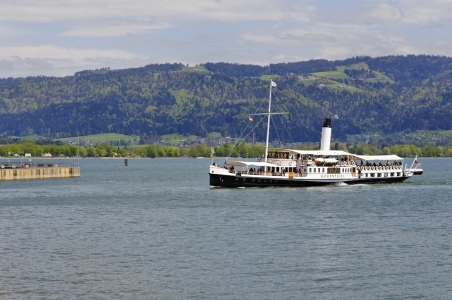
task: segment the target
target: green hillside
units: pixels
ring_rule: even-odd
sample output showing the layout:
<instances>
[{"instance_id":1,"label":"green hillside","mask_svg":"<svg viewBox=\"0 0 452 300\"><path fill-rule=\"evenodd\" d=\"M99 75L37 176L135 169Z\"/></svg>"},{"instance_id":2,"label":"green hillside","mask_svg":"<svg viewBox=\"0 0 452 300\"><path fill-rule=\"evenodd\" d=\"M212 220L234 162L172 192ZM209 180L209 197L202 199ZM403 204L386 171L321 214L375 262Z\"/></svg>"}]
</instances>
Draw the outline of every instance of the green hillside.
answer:
<instances>
[{"instance_id":1,"label":"green hillside","mask_svg":"<svg viewBox=\"0 0 452 300\"><path fill-rule=\"evenodd\" d=\"M247 126L254 126L255 140L262 141L265 137L265 126L258 116L251 125L248 116L253 113L265 112L268 95L268 81L271 77L277 84L277 88L273 89L273 111L289 111L292 116L290 124L283 115L272 118L274 126L285 128L277 133L273 127L271 134L286 143L319 141L322 118L335 115L340 117L334 121L333 138L344 141L355 136L382 136L377 142L383 143L397 139L409 142L408 134L419 132L445 132L452 129L452 58L442 56L408 55L409 56L357 57L336 61L320 60L275 64L264 66L222 63L206 63L193 67L177 64L150 65L140 68L117 70L104 69L83 71L67 77L46 77L8 78L0 79L0 136L38 136L65 141L77 137L113 143L126 142L132 144L155 142L165 142L176 145L185 140L195 141L214 133L220 137L238 138ZM445 136L438 140L433 135L430 140L441 143L448 140Z\"/></svg>"}]
</instances>

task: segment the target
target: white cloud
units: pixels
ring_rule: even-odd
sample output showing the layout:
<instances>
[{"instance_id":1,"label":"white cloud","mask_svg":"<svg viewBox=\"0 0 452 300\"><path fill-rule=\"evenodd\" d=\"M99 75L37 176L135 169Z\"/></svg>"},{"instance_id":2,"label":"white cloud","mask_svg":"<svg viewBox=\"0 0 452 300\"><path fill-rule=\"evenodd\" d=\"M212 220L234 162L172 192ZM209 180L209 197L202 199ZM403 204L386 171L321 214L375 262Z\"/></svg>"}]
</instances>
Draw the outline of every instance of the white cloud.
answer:
<instances>
[{"instance_id":1,"label":"white cloud","mask_svg":"<svg viewBox=\"0 0 452 300\"><path fill-rule=\"evenodd\" d=\"M68 58L64 59L46 58L22 58L18 56L15 56L8 59L0 59L0 78L13 77L40 76L40 75L49 76L61 76L72 75L76 72L89 69L96 69L106 67L112 67L112 69L120 69L125 68L140 67L150 63L148 60L141 58L133 58L129 59L109 57L86 58L82 60L76 60Z\"/></svg>"},{"instance_id":2,"label":"white cloud","mask_svg":"<svg viewBox=\"0 0 452 300\"><path fill-rule=\"evenodd\" d=\"M368 9L364 10L363 15L360 17L363 21L375 23L388 22L397 22L403 20L403 15L399 9L386 3L382 3Z\"/></svg>"},{"instance_id":3,"label":"white cloud","mask_svg":"<svg viewBox=\"0 0 452 300\"><path fill-rule=\"evenodd\" d=\"M0 52L4 56L0 61L0 77L39 75L46 75L59 76L72 74L76 71L84 69L91 69L109 66L113 67L117 64L127 67L126 61L132 67L137 67L146 63L146 59L134 54L119 50L78 49L74 48L65 48L47 45L41 46L5 47L0 47ZM140 64L135 63L139 60Z\"/></svg>"},{"instance_id":4,"label":"white cloud","mask_svg":"<svg viewBox=\"0 0 452 300\"><path fill-rule=\"evenodd\" d=\"M0 76L40 74L71 74L76 71L102 67L120 68L135 67L150 63L179 62L192 64L218 61L262 64L296 61L316 58L341 59L357 55L381 56L395 54L431 54L452 55L452 39L450 35L452 20L449 16L452 6L451 0L430 0L427 4L420 0L345 0L341 1L323 0L158 0L10 0L0 2Z\"/></svg>"},{"instance_id":5,"label":"white cloud","mask_svg":"<svg viewBox=\"0 0 452 300\"><path fill-rule=\"evenodd\" d=\"M60 21L96 19L106 19L147 18L163 20L170 18L176 18L180 20L195 20L199 18L224 21L229 20L278 20L290 18L297 20L306 20L306 16L302 9L294 9L294 5L287 6L284 2L265 0L250 0L246 1L236 0L221 1L201 0L184 0L162 1L134 0L127 1L119 0L48 0L44 1L26 0L18 0L0 3L0 20L28 22L51 22Z\"/></svg>"},{"instance_id":6,"label":"white cloud","mask_svg":"<svg viewBox=\"0 0 452 300\"><path fill-rule=\"evenodd\" d=\"M48 59L52 58L57 59L66 59L70 58L76 61L80 60L81 61L87 58L103 57L120 58L128 59L137 58L137 55L119 50L108 50L88 49L66 48L49 45L45 45L41 46L8 47L0 47L0 52L5 57L27 57L43 59Z\"/></svg>"},{"instance_id":7,"label":"white cloud","mask_svg":"<svg viewBox=\"0 0 452 300\"><path fill-rule=\"evenodd\" d=\"M65 31L58 35L63 36L69 36L100 37L108 37L117 36L134 35L139 33L148 31L165 29L173 27L175 25L167 24L132 24L124 22L120 22L119 24L106 25L92 26L88 26L82 25Z\"/></svg>"},{"instance_id":8,"label":"white cloud","mask_svg":"<svg viewBox=\"0 0 452 300\"><path fill-rule=\"evenodd\" d=\"M403 22L407 24L422 25L422 26L429 25L436 25L451 22L450 13L452 10L452 2L448 0L431 0L427 2L418 0L400 0L400 9L404 12L405 17Z\"/></svg>"},{"instance_id":9,"label":"white cloud","mask_svg":"<svg viewBox=\"0 0 452 300\"><path fill-rule=\"evenodd\" d=\"M65 74L58 74L53 64L45 60L41 59L29 58L23 59L17 56L10 59L0 59L0 77L23 77L25 73L26 76L49 75L67 75Z\"/></svg>"}]
</instances>

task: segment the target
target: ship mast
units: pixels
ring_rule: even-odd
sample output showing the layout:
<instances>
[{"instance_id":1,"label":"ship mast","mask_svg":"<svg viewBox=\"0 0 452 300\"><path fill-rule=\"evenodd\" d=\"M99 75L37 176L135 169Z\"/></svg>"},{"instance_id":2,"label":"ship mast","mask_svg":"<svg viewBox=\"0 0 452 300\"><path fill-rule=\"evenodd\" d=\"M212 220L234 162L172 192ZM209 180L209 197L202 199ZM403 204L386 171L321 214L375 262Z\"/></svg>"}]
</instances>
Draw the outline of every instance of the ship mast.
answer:
<instances>
[{"instance_id":1,"label":"ship mast","mask_svg":"<svg viewBox=\"0 0 452 300\"><path fill-rule=\"evenodd\" d=\"M269 141L270 123L271 120L270 119L272 114L285 114L288 112L275 113L271 113L271 105L272 91L272 87L276 87L277 86L276 83L271 80L270 79L270 84L269 101L268 112L264 113L260 113L250 114L250 116L263 115L267 115L268 119L267 120L267 130L265 147L264 162L267 162L268 150Z\"/></svg>"},{"instance_id":2,"label":"ship mast","mask_svg":"<svg viewBox=\"0 0 452 300\"><path fill-rule=\"evenodd\" d=\"M267 162L268 153L269 135L270 127L271 109L271 101L272 91L272 87L277 85L271 79L270 82L269 101L268 112L267 131L266 138L265 151L264 162Z\"/></svg>"}]
</instances>

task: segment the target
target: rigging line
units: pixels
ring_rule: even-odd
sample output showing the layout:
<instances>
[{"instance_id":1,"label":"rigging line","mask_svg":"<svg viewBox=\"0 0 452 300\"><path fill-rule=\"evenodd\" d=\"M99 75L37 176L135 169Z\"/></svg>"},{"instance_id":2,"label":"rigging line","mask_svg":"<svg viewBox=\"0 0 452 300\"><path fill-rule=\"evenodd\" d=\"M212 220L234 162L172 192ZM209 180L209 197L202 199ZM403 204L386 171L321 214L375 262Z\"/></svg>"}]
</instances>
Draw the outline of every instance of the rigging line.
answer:
<instances>
[{"instance_id":1,"label":"rigging line","mask_svg":"<svg viewBox=\"0 0 452 300\"><path fill-rule=\"evenodd\" d=\"M227 156L225 159L225 160L229 159L232 154L239 146L245 142L246 138L250 135L252 131L250 131L243 139L241 142L239 137L239 142L238 142ZM253 131L255 127L256 128L258 124L262 122L263 121L261 121L256 124L256 125L253 129Z\"/></svg>"},{"instance_id":2,"label":"rigging line","mask_svg":"<svg viewBox=\"0 0 452 300\"><path fill-rule=\"evenodd\" d=\"M261 99L259 106L256 108L254 113L257 113L263 104L265 99L266 100L268 97L269 93L267 93L266 97Z\"/></svg>"},{"instance_id":3,"label":"rigging line","mask_svg":"<svg viewBox=\"0 0 452 300\"><path fill-rule=\"evenodd\" d=\"M294 142L290 134L289 130L288 130L284 121L282 117L280 119L282 122L283 126L289 137L291 142L294 143ZM282 140L278 131L278 127L277 127L275 122L272 118L272 124L275 128L276 134L278 138L278 139L282 144Z\"/></svg>"},{"instance_id":4,"label":"rigging line","mask_svg":"<svg viewBox=\"0 0 452 300\"><path fill-rule=\"evenodd\" d=\"M281 137L280 139L279 133L277 129L277 127L273 118L271 120L273 126L274 126L277 137L277 138L281 143Z\"/></svg>"},{"instance_id":5,"label":"rigging line","mask_svg":"<svg viewBox=\"0 0 452 300\"><path fill-rule=\"evenodd\" d=\"M282 123L283 123L284 128L289 136L292 143L294 143L294 142L286 125L284 121L284 119Z\"/></svg>"},{"instance_id":6,"label":"rigging line","mask_svg":"<svg viewBox=\"0 0 452 300\"><path fill-rule=\"evenodd\" d=\"M242 138L243 135L246 131L249 126L250 123L248 123L248 124L242 132L239 138L238 139ZM258 125L262 122L262 118L261 121L257 122L256 125L251 129L254 130L257 126ZM249 135L248 133L247 137ZM254 113L253 115L255 115Z\"/></svg>"},{"instance_id":7,"label":"rigging line","mask_svg":"<svg viewBox=\"0 0 452 300\"><path fill-rule=\"evenodd\" d=\"M267 99L269 95L269 92L267 92L266 96L263 98L261 100L259 105L256 109L254 114L251 115L255 115L259 110L263 104ZM226 158L226 161L230 156L241 144L239 141L231 151ZM244 133L247 129L249 125L249 123L242 132L239 138L237 139L239 140L241 139ZM262 117L261 121L257 122L255 126L251 129L253 130L265 119L263 118ZM244 140L250 135L252 131L250 131L246 137L245 136Z\"/></svg>"},{"instance_id":8,"label":"rigging line","mask_svg":"<svg viewBox=\"0 0 452 300\"><path fill-rule=\"evenodd\" d=\"M230 157L235 150L243 143L244 143L246 139L253 131L265 118L260 118L262 119L258 122L256 122L256 124L248 134L243 138L242 142L240 142L241 137L242 139L243 134L248 126L247 124L247 126L238 139L239 141L233 148L230 152L225 159L226 160Z\"/></svg>"},{"instance_id":9,"label":"rigging line","mask_svg":"<svg viewBox=\"0 0 452 300\"><path fill-rule=\"evenodd\" d=\"M238 139L240 141L240 140L243 136L250 124L249 122L248 124L244 129ZM233 146L233 148L226 158L226 159L230 157L230 156L233 152L238 146L239 144L240 146L240 142L238 144L237 142L234 148ZM259 122L252 128L254 129L260 122Z\"/></svg>"},{"instance_id":10,"label":"rigging line","mask_svg":"<svg viewBox=\"0 0 452 300\"><path fill-rule=\"evenodd\" d=\"M275 95L276 101L283 106L284 110L289 112L289 111L282 102L277 95ZM289 130L288 130L286 125L283 120L283 122L282 122L285 129L290 138L291 142L294 143L293 139L290 134Z\"/></svg>"},{"instance_id":11,"label":"rigging line","mask_svg":"<svg viewBox=\"0 0 452 300\"><path fill-rule=\"evenodd\" d=\"M282 105L285 111L289 111L285 106L281 100L280 101L279 96L278 98L276 94L275 96L275 99L278 103Z\"/></svg>"},{"instance_id":12,"label":"rigging line","mask_svg":"<svg viewBox=\"0 0 452 300\"><path fill-rule=\"evenodd\" d=\"M259 110L264 103L267 103L269 97L269 93L268 90L265 96L266 97L261 98L260 105L255 109L255 113L257 113L258 110L259 112Z\"/></svg>"}]
</instances>

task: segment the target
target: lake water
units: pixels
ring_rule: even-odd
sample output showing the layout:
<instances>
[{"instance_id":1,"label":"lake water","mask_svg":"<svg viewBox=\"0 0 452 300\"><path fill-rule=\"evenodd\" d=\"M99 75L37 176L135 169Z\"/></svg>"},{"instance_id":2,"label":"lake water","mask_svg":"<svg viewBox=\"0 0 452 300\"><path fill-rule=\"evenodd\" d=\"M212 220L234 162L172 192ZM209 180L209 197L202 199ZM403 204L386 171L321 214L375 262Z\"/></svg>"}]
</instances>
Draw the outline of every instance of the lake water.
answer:
<instances>
[{"instance_id":1,"label":"lake water","mask_svg":"<svg viewBox=\"0 0 452 300\"><path fill-rule=\"evenodd\" d=\"M401 184L302 188L208 189L208 159L129 159L129 166L125 167L122 159L80 159L81 178L0 182L0 299L452 299L452 159L421 159L425 171L423 176L416 176Z\"/></svg>"}]
</instances>

